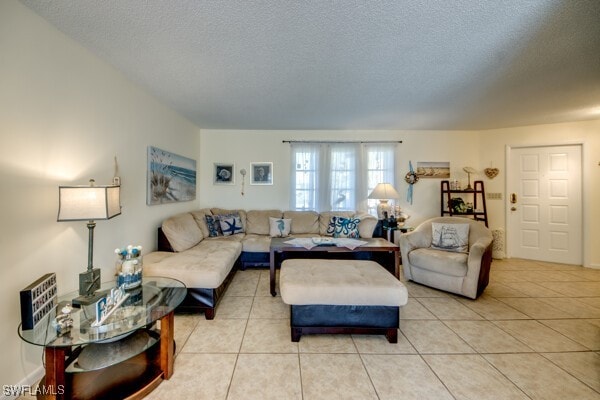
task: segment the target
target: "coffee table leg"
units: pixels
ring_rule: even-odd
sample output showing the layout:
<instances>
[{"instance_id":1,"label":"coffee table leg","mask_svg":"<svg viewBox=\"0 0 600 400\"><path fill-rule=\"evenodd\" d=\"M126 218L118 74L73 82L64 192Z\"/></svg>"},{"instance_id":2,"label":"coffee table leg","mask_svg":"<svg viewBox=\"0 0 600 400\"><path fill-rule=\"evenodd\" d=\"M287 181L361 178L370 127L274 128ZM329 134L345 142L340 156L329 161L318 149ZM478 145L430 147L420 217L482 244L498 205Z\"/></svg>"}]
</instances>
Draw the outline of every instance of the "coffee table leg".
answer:
<instances>
[{"instance_id":1,"label":"coffee table leg","mask_svg":"<svg viewBox=\"0 0 600 400\"><path fill-rule=\"evenodd\" d=\"M395 250L394 255L395 271L395 275L397 279L400 279L400 252Z\"/></svg>"},{"instance_id":2,"label":"coffee table leg","mask_svg":"<svg viewBox=\"0 0 600 400\"><path fill-rule=\"evenodd\" d=\"M275 253L272 249L270 252L270 292L273 297L276 296L275 283L276 283L275 272Z\"/></svg>"}]
</instances>

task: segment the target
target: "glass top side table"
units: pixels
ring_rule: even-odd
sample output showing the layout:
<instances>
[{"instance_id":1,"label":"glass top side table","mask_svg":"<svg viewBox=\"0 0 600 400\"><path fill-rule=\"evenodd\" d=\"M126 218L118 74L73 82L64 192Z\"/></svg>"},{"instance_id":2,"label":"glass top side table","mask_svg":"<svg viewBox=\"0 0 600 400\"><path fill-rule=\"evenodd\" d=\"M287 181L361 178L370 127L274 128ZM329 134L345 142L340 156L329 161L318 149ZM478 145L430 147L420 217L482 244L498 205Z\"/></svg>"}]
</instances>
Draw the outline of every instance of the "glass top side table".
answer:
<instances>
[{"instance_id":1,"label":"glass top side table","mask_svg":"<svg viewBox=\"0 0 600 400\"><path fill-rule=\"evenodd\" d=\"M103 324L97 327L91 325L96 319L95 304L74 308L71 314L73 324L69 331L59 335L52 322L56 316L56 312L78 295L76 291L58 297L58 306L51 312L32 330L23 330L20 324L17 333L25 341L31 344L44 347L45 365L46 373L40 384L44 389L44 398L56 399L87 398L81 394L90 393L89 398L113 398L122 396L133 399L142 398L164 379L169 379L173 373L174 355L174 310L183 300L188 292L185 285L178 280L162 277L144 277L140 287L127 291L129 296ZM139 331L148 332L148 344L140 349L138 358L148 363L141 375L132 380L134 384L122 384L118 381L119 375L126 376L129 360L122 360L97 370L87 370L78 366L78 357L88 347L112 349L111 343L123 340ZM91 391L88 384L78 384L92 380L95 373L107 375L107 371L114 375L118 384L111 383L109 388L95 387ZM109 291L117 284L113 281L101 284L100 291ZM126 393L116 393L112 387L126 388ZM153 329L159 320L160 330ZM134 359L135 353L129 358Z\"/></svg>"}]
</instances>

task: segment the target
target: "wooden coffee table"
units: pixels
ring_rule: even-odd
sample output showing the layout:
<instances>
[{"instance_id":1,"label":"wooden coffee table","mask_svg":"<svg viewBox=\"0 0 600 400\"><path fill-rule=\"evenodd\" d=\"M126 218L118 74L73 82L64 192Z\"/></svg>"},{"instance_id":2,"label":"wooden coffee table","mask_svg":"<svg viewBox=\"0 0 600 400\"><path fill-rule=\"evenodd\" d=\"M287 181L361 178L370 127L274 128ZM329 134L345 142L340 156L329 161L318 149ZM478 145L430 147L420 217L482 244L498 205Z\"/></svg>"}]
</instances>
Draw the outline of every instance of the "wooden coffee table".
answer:
<instances>
[{"instance_id":1,"label":"wooden coffee table","mask_svg":"<svg viewBox=\"0 0 600 400\"><path fill-rule=\"evenodd\" d=\"M399 254L400 250L398 246L382 238L374 238L368 239L364 238L358 239L367 243L364 245L351 249L343 247L331 246L316 246L310 249L301 246L284 243L293 238L272 238L270 246L270 292L272 296L276 296L276 292L275 288L276 282L275 274L276 268L276 253L280 254L292 252L314 253L316 259L319 253L338 253L361 252L394 252L394 275L399 280L399 273L400 259Z\"/></svg>"}]
</instances>

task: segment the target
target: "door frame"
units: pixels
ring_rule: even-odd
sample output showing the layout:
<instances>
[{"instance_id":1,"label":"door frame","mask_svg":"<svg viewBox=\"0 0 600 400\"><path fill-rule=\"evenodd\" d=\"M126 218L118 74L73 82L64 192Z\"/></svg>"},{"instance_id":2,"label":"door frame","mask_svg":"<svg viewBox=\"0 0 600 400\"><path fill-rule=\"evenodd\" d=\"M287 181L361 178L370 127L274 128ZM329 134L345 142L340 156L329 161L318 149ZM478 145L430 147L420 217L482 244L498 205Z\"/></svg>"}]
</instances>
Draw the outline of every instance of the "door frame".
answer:
<instances>
[{"instance_id":1,"label":"door frame","mask_svg":"<svg viewBox=\"0 0 600 400\"><path fill-rule=\"evenodd\" d=\"M585 247L589 233L589 227L587 222L588 206L586 199L588 194L585 183L585 173L586 147L584 141L579 140L577 141L571 141L547 143L541 143L505 145L505 162L506 172L504 185L505 187L504 210L506 243L506 257L511 259L513 250L511 248L509 236L514 229L511 225L509 217L510 213L509 193L509 177L515 172L511 165L511 150L516 149L546 147L581 146L581 161L580 165L581 179L581 205L582 209L581 218L581 233L582 241L580 249L581 252L582 266L589 266L589 250Z\"/></svg>"}]
</instances>

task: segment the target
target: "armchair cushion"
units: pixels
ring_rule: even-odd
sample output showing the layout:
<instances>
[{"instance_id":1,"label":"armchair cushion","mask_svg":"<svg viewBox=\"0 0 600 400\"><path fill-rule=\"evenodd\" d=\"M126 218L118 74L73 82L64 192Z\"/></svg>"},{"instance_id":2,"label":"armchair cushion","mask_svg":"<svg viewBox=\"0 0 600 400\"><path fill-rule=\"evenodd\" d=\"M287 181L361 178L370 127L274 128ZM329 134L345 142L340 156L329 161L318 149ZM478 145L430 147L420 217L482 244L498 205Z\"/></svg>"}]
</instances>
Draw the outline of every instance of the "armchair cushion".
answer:
<instances>
[{"instance_id":1,"label":"armchair cushion","mask_svg":"<svg viewBox=\"0 0 600 400\"><path fill-rule=\"evenodd\" d=\"M420 248L412 251L409 255L409 259L410 263L417 267L442 274L459 277L464 277L467 273L467 259L468 255L465 253L450 253L446 251L433 249L434 248Z\"/></svg>"}]
</instances>

